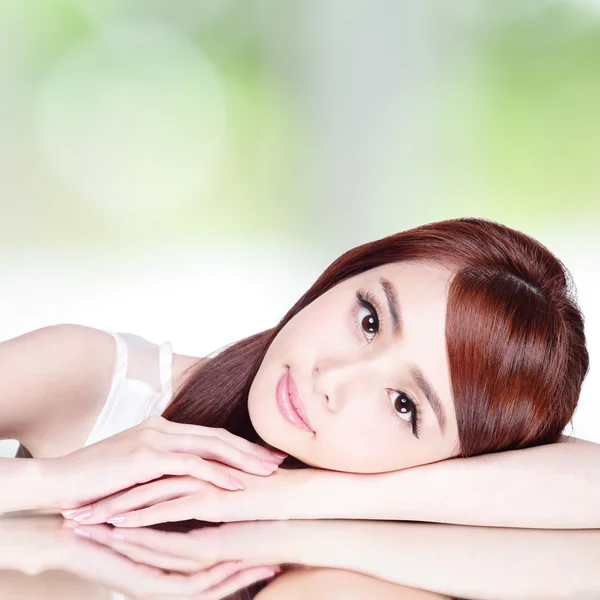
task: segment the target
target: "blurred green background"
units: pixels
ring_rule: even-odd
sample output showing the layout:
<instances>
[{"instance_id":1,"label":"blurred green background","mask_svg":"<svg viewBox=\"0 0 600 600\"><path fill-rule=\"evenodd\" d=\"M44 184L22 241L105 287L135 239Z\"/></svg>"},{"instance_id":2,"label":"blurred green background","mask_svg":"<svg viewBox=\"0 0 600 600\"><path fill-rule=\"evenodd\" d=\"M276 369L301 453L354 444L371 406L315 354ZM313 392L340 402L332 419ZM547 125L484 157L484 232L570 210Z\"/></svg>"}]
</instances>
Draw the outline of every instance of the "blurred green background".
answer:
<instances>
[{"instance_id":1,"label":"blurred green background","mask_svg":"<svg viewBox=\"0 0 600 600\"><path fill-rule=\"evenodd\" d=\"M170 338L178 351L203 353L274 324L334 258L355 245L427 222L466 215L491 218L536 236L562 258L575 276L585 317L593 365L577 415L580 436L600 440L600 383L593 361L600 349L599 281L597 228L600 221L600 0L494 2L473 0L414 2L398 0L174 0L43 0L36 2L3 0L0 5L0 222L1 339L54 322L71 322L142 334L157 342Z\"/></svg>"},{"instance_id":2,"label":"blurred green background","mask_svg":"<svg viewBox=\"0 0 600 600\"><path fill-rule=\"evenodd\" d=\"M47 0L29 3L9 0L0 4L0 107L4 116L0 125L1 245L128 244L213 237L231 239L292 235L322 245L366 240L427 221L469 214L489 217L529 231L546 223L599 219L600 135L600 3L595 1L445 2L359 1L355 0L227 1Z\"/></svg>"}]
</instances>

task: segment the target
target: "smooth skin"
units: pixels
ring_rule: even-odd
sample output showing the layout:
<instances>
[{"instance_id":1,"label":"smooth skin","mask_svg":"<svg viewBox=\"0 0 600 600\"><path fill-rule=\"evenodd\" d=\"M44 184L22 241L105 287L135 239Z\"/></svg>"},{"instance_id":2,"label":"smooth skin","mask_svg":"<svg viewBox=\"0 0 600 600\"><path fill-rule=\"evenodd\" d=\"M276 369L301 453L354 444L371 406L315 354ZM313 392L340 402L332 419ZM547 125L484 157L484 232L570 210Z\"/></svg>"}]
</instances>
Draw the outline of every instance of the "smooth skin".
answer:
<instances>
[{"instance_id":1,"label":"smooth skin","mask_svg":"<svg viewBox=\"0 0 600 600\"><path fill-rule=\"evenodd\" d=\"M217 491L207 497L206 483L186 477L151 483L97 503L87 523L99 523L109 518L118 527L133 527L188 518L221 521L252 519L337 518L406 519L480 525L555 528L600 527L600 445L563 436L570 444L556 444L465 459L455 459L458 441L444 341L445 308L450 271L427 263L406 262L382 266L339 283L292 318L277 336L265 356L249 392L249 415L260 436L269 444L322 469L307 469L289 473L283 468L265 480L240 473L248 488L236 496ZM278 380L288 370L293 376L305 405L312 431L296 427L283 417L274 399ZM411 376L416 364L436 391L445 418L443 427ZM394 290L403 324L401 334L394 336L391 312L385 307ZM356 297L359 291L379 306L379 328L372 309ZM421 417L418 438L411 420L415 413L406 396L413 400Z\"/></svg>"},{"instance_id":2,"label":"smooth skin","mask_svg":"<svg viewBox=\"0 0 600 600\"><path fill-rule=\"evenodd\" d=\"M311 466L354 473L377 473L397 470L447 459L457 455L459 443L446 348L445 333L447 293L451 272L443 267L422 262L406 261L381 266L345 280L323 294L291 319L279 333L269 348L251 386L248 403L251 421L263 440ZM275 401L275 391L278 379L288 369L295 380L313 432L298 428L283 417ZM418 366L440 399L445 417L444 432L431 406L411 374L412 365ZM395 336L386 297L396 295L402 328ZM380 312L379 318L356 298L359 291L371 295ZM411 422L419 415L418 438Z\"/></svg>"},{"instance_id":3,"label":"smooth skin","mask_svg":"<svg viewBox=\"0 0 600 600\"><path fill-rule=\"evenodd\" d=\"M438 520L453 523L524 527L600 527L600 445L569 438L571 442L465 459L452 459L457 440L443 336L445 297L449 273L430 265L400 263L381 267L340 283L294 317L278 335L253 382L249 400L250 419L267 443L326 469L304 469L290 474L276 468L271 475L261 475L221 455L206 472L217 469L243 481L248 487L240 493L199 478L196 467L193 479L213 488L214 506L222 512L210 515L212 519L353 518ZM64 480L101 469L104 452L118 442L116 435L85 449L86 460L62 459L80 450L107 397L114 366L115 348L111 335L82 326L66 325L43 328L0 344L0 436L18 439L38 460L0 459L0 481L8 483L0 500L0 512L20 508L74 508L76 504L56 506L56 495L48 492L70 485ZM120 502L132 511L140 507L127 498L153 486L145 501L157 507L145 522L130 518L122 527L203 516L196 488L178 500L166 500L161 485L174 485L171 479L139 486L120 495ZM283 419L274 402L275 384L287 365L296 379L315 433L297 428ZM128 486L136 484L136 470L147 474L158 458L174 454L174 446L165 439L189 434L180 429L155 435L153 451L144 453L130 466ZM446 417L445 432L411 381L409 363L417 363L436 390ZM402 337L394 337L385 314L386 294L377 289L384 275L398 295L404 324ZM373 315L356 300L356 287L375 294L383 307L380 332L373 327ZM174 355L174 389L180 388L190 368L206 359ZM403 391L417 404L421 420L419 439L412 429L410 403L403 397L403 406L395 403L401 393L390 393L391 388ZM208 456L179 454L188 470L175 476L190 479L190 464ZM49 469L47 465L66 464L70 460L72 469ZM115 486L107 481L107 488L94 493L112 494ZM352 465L353 472L337 472ZM437 502L442 489L445 503ZM254 454L266 451L254 445ZM214 447L201 449L214 455ZM43 459L58 458L54 464Z\"/></svg>"},{"instance_id":4,"label":"smooth skin","mask_svg":"<svg viewBox=\"0 0 600 600\"><path fill-rule=\"evenodd\" d=\"M553 531L484 527L468 527L443 524L336 520L259 521L232 523L180 533L149 528L113 529L105 525L78 526L74 533L111 549L138 563L191 575L222 561L238 561L243 569L263 565L285 564L302 569L313 567L356 572L394 584L469 598L532 598L553 598L596 597L600 592L600 581L597 576L597 566L600 559L600 531Z\"/></svg>"},{"instance_id":5,"label":"smooth skin","mask_svg":"<svg viewBox=\"0 0 600 600\"><path fill-rule=\"evenodd\" d=\"M0 380L5 385L0 399L0 424L2 437L18 439L36 459L0 459L0 481L17 483L4 486L0 499L0 512L28 509L75 508L132 486L168 475L190 476L228 490L239 490L245 485L232 475L225 465L264 477L276 470L282 459L264 448L222 429L170 422L158 416L152 417L134 427L86 447L81 447L101 409L110 385L115 352L114 341L109 334L84 327L65 325L41 329L0 344ZM185 369L187 357L177 357L178 369Z\"/></svg>"},{"instance_id":6,"label":"smooth skin","mask_svg":"<svg viewBox=\"0 0 600 600\"><path fill-rule=\"evenodd\" d=\"M0 544L0 597L4 600L20 599L37 600L48 598L102 600L113 597L108 590L118 590L129 598L156 600L188 597L197 600L219 600L255 582L273 576L273 568L265 566L244 567L239 561L213 561L188 573L178 572L172 562L159 567L133 559L103 544L84 539L65 528L62 519L51 516L0 517L0 537L14 541L11 545Z\"/></svg>"}]
</instances>

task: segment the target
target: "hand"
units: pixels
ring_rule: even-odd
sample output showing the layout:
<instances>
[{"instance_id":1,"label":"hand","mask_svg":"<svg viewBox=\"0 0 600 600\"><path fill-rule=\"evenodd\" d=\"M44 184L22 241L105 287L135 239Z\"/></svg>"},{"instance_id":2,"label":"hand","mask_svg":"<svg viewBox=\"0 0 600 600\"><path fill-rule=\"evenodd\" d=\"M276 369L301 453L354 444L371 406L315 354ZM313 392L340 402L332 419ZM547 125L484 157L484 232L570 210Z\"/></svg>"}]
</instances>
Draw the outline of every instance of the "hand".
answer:
<instances>
[{"instance_id":1,"label":"hand","mask_svg":"<svg viewBox=\"0 0 600 600\"><path fill-rule=\"evenodd\" d=\"M175 572L191 574L207 568L217 563L234 561L240 564L240 568L246 568L292 562L288 558L299 552L294 547L295 540L301 539L298 530L303 531L311 521L264 521L229 523L218 526L197 528L184 533L146 528L115 529L103 524L95 525L84 525L71 521L65 521L64 526L78 535L109 547L136 562Z\"/></svg>"},{"instance_id":2,"label":"hand","mask_svg":"<svg viewBox=\"0 0 600 600\"><path fill-rule=\"evenodd\" d=\"M66 538L61 547L57 549L57 558L47 568L59 569L74 573L86 579L97 582L112 590L117 590L129 598L159 600L169 600L175 597L182 598L194 598L198 600L220 600L256 582L272 576L281 570L279 566L257 566L246 568L238 561L232 561L205 563L202 567L186 572L175 570L176 564L165 555L162 560L136 560L130 557L126 553L102 543L102 537L109 532L96 531L92 542L63 529ZM108 529L106 525L93 526Z\"/></svg>"},{"instance_id":3,"label":"hand","mask_svg":"<svg viewBox=\"0 0 600 600\"><path fill-rule=\"evenodd\" d=\"M153 524L194 519L213 522L290 519L301 513L295 509L302 503L306 481L314 469L279 469L267 478L239 472L231 467L226 467L227 472L241 476L247 486L244 490L235 494L190 476L174 477L151 482L114 495L89 506L87 510L92 512L88 517L76 519L81 523L90 524L109 522L119 527L139 527ZM309 486L314 495L316 486Z\"/></svg>"},{"instance_id":4,"label":"hand","mask_svg":"<svg viewBox=\"0 0 600 600\"><path fill-rule=\"evenodd\" d=\"M269 475L276 469L285 455L278 457L265 448L250 442L223 429L171 422L159 416L153 416L134 427L60 458L42 459L46 475L51 483L51 502L53 508L74 509L133 486L154 480L167 475L185 475L193 477L229 491L243 489L243 483L228 473L224 465L230 465L244 471L264 476ZM72 511L66 516L74 516Z\"/></svg>"},{"instance_id":5,"label":"hand","mask_svg":"<svg viewBox=\"0 0 600 600\"><path fill-rule=\"evenodd\" d=\"M253 583L271 576L279 570L276 566L245 567L238 561L220 561L206 562L200 567L188 573L166 573L168 567L166 563L136 561L105 544L92 543L68 531L56 517L12 517L0 519L0 532L11 539L13 543L6 553L0 554L0 567L34 576L47 571L63 571L123 593L128 597L139 599L165 600L175 597L193 597L199 600L219 600ZM69 597L69 588L61 590Z\"/></svg>"}]
</instances>

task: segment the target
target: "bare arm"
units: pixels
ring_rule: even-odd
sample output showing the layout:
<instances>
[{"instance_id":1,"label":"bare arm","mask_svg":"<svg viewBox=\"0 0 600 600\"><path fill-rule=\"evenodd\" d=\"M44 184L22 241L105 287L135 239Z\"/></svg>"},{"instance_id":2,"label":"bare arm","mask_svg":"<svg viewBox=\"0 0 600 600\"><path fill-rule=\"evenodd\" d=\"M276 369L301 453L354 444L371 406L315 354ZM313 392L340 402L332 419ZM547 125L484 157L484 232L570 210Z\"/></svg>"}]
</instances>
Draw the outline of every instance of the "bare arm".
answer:
<instances>
[{"instance_id":1,"label":"bare arm","mask_svg":"<svg viewBox=\"0 0 600 600\"><path fill-rule=\"evenodd\" d=\"M30 450L47 437L62 432L74 423L92 423L108 393L114 366L115 344L110 334L92 328L66 324L42 328L0 343L0 438L17 439Z\"/></svg>"},{"instance_id":2,"label":"bare arm","mask_svg":"<svg viewBox=\"0 0 600 600\"><path fill-rule=\"evenodd\" d=\"M290 518L340 518L427 521L458 524L526 528L570 529L577 528L600 528L600 445L570 437L566 442L463 459L453 459L389 473L363 475L313 469L300 470L297 474L298 486L293 497Z\"/></svg>"},{"instance_id":3,"label":"bare arm","mask_svg":"<svg viewBox=\"0 0 600 600\"><path fill-rule=\"evenodd\" d=\"M420 589L410 588L359 573L347 570L324 568L295 568L287 571L278 576L255 596L255 600L304 600L309 597L313 600L363 600L367 598L377 598L377 600L452 600L449 596L435 593Z\"/></svg>"},{"instance_id":4,"label":"bare arm","mask_svg":"<svg viewBox=\"0 0 600 600\"><path fill-rule=\"evenodd\" d=\"M278 562L348 570L394 583L448 595L479 599L576 598L593 598L600 594L600 581L596 575L600 557L600 531L551 531L461 526L429 523L389 523L368 521L319 520L282 522L273 529L280 534L271 544L282 549L272 555ZM271 560L266 548L264 559Z\"/></svg>"},{"instance_id":5,"label":"bare arm","mask_svg":"<svg viewBox=\"0 0 600 600\"><path fill-rule=\"evenodd\" d=\"M101 408L109 389L114 362L115 346L111 334L94 329L75 325L56 325L33 331L0 343L0 438L18 439L38 458L0 458L0 512L41 508L47 506L49 485L47 476L44 472L48 445L55 449L59 446L66 453L78 448L85 440L80 438L92 424Z\"/></svg>"},{"instance_id":6,"label":"bare arm","mask_svg":"<svg viewBox=\"0 0 600 600\"><path fill-rule=\"evenodd\" d=\"M22 510L30 510L47 508L49 502L48 492L49 486L43 472L42 460L34 459L22 459L0 458L0 487L2 491L0 495L0 513Z\"/></svg>"}]
</instances>

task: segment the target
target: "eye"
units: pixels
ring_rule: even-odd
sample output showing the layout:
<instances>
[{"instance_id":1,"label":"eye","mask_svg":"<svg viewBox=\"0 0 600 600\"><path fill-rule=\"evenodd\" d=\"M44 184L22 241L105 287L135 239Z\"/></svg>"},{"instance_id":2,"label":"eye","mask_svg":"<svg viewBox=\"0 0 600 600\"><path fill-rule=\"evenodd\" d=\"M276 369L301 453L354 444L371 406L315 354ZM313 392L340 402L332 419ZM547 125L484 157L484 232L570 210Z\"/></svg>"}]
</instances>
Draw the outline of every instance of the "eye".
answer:
<instances>
[{"instance_id":1,"label":"eye","mask_svg":"<svg viewBox=\"0 0 600 600\"><path fill-rule=\"evenodd\" d=\"M392 414L398 419L412 424L413 435L417 438L419 438L419 434L421 422L421 414L412 398L404 392L397 390L391 390L392 394L390 396L390 405Z\"/></svg>"},{"instance_id":2,"label":"eye","mask_svg":"<svg viewBox=\"0 0 600 600\"><path fill-rule=\"evenodd\" d=\"M411 422L415 413L414 404L410 398L404 392L400 392L394 391L394 394L399 394L394 398L392 399L392 403L400 418L409 422Z\"/></svg>"},{"instance_id":3,"label":"eye","mask_svg":"<svg viewBox=\"0 0 600 600\"><path fill-rule=\"evenodd\" d=\"M361 289L356 292L356 297L359 303L359 308L355 307L352 311L356 320L357 326L367 339L369 344L376 336L382 332L381 321L381 310L378 301L372 293Z\"/></svg>"},{"instance_id":4,"label":"eye","mask_svg":"<svg viewBox=\"0 0 600 600\"><path fill-rule=\"evenodd\" d=\"M372 334L372 338L367 336L367 340L371 341L379 331L379 323L377 318L366 306L361 306L358 311L358 319L361 329L367 334Z\"/></svg>"}]
</instances>

